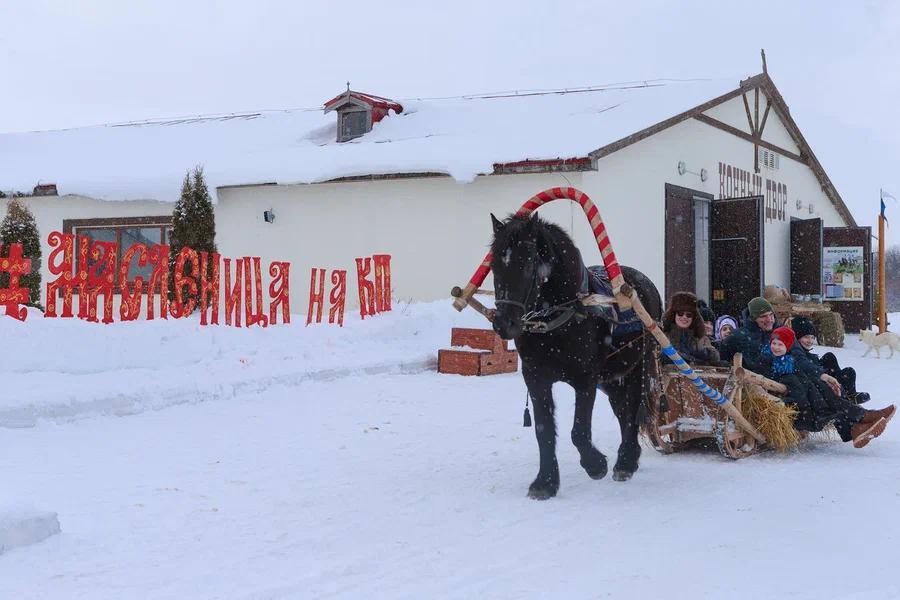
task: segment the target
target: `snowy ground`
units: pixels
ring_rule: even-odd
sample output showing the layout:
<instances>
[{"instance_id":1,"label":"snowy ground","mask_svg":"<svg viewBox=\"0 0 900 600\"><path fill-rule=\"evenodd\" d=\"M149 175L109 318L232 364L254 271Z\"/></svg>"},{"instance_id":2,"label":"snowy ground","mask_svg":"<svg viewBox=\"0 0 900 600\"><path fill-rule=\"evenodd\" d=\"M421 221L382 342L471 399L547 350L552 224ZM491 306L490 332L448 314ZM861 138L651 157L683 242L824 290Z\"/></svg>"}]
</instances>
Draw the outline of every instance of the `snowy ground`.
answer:
<instances>
[{"instance_id":1,"label":"snowy ground","mask_svg":"<svg viewBox=\"0 0 900 600\"><path fill-rule=\"evenodd\" d=\"M42 355L39 343L4 359L1 375L15 384L0 401L7 412L34 406L34 427L0 428L0 505L24 502L59 515L62 534L0 555L0 598L226 598L249 599L328 598L879 598L900 598L897 551L900 540L900 425L895 421L884 435L861 451L836 441L811 443L789 456L768 453L732 463L714 451L664 456L645 448L640 470L631 482L592 481L583 473L568 438L575 396L564 386L557 387L562 487L557 499L534 502L524 496L538 465L533 430L520 427L525 385L517 374L478 378L439 375L423 367L403 371L372 366L390 361L417 364L448 342L451 323L481 324L439 304L419 306L340 329L294 327L258 332L178 330L187 323L151 324L140 330L151 358L162 336L191 342L193 374L186 376L183 363L164 357L143 370L140 357L126 357L118 326L27 322L21 331L51 343L55 334L67 336ZM863 350L854 338L837 355L857 367L875 408L897 399L900 359L859 358ZM98 416L98 404L84 403L105 393L83 382L93 378L134 390L133 416ZM599 402L594 418L594 443L614 457L619 432L607 403ZM86 396L69 398L68 405L90 409L63 414L50 409L62 402L30 391L45 378L48 391L79 385ZM56 355L70 349L70 340L81 341L79 368ZM189 403L184 387L227 390ZM103 358L93 336L111 348ZM177 402L153 395L179 392ZM35 361L43 365L43 374L33 374Z\"/></svg>"}]
</instances>

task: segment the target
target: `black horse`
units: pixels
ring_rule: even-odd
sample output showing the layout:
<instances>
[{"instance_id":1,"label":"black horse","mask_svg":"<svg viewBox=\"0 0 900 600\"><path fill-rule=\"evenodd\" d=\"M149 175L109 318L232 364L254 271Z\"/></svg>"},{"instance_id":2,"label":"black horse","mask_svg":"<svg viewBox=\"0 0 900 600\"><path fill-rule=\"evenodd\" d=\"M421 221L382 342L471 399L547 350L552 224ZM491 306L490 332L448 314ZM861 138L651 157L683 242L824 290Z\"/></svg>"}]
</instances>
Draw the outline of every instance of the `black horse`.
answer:
<instances>
[{"instance_id":1,"label":"black horse","mask_svg":"<svg viewBox=\"0 0 900 600\"><path fill-rule=\"evenodd\" d=\"M570 237L559 227L536 217L512 216L502 223L491 214L493 223L492 263L497 307L492 327L503 339L513 339L522 360L522 373L534 406L536 435L540 454L540 469L527 494L532 498L545 499L555 496L559 487L559 470L555 452L556 428L551 385L556 382L565 382L576 390L576 406L571 438L580 455L580 464L591 478L602 479L607 473L607 458L592 444L591 419L598 383L608 396L621 428L621 441L613 474L615 481L627 481L637 469L641 450L638 442L639 410L649 391L649 381L655 372L652 340L639 329L620 336L608 318L588 313L576 299L584 290L584 278L588 277L579 252ZM658 320L661 314L661 301L656 286L636 269L622 267L624 278L635 290L651 316Z\"/></svg>"}]
</instances>

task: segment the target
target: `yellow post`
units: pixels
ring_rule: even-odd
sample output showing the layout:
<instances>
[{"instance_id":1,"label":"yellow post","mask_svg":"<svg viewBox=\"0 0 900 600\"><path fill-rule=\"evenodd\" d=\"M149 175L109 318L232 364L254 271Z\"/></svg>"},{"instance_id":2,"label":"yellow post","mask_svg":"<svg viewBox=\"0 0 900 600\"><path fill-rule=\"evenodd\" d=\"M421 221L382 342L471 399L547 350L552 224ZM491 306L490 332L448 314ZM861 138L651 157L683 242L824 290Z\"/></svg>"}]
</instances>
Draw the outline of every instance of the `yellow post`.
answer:
<instances>
[{"instance_id":1,"label":"yellow post","mask_svg":"<svg viewBox=\"0 0 900 600\"><path fill-rule=\"evenodd\" d=\"M878 223L879 229L878 241L879 247L878 255L879 259L879 280L878 284L879 296L878 319L879 329L879 333L884 333L887 329L886 306L886 287L885 264L885 219L883 215L879 214L879 219Z\"/></svg>"}]
</instances>

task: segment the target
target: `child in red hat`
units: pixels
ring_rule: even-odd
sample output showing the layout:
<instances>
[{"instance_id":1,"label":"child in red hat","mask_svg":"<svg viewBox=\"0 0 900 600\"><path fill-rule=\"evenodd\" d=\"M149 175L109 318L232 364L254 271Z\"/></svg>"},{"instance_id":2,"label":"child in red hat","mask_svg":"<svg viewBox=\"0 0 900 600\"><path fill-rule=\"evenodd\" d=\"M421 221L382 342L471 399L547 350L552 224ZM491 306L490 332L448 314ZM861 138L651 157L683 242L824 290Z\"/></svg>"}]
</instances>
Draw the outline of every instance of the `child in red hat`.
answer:
<instances>
[{"instance_id":1,"label":"child in red hat","mask_svg":"<svg viewBox=\"0 0 900 600\"><path fill-rule=\"evenodd\" d=\"M793 375L795 371L794 366L793 358L789 352L795 341L795 334L789 327L778 327L771 333L769 346L763 349L763 355L769 359L769 366L773 374L778 375Z\"/></svg>"},{"instance_id":2,"label":"child in red hat","mask_svg":"<svg viewBox=\"0 0 900 600\"><path fill-rule=\"evenodd\" d=\"M829 423L833 421L842 440L846 442L852 441L855 448L862 448L884 431L888 420L893 416L893 410L884 415L874 411L866 411L860 407L834 396L826 386L819 386L818 382L812 381L799 372L795 372L795 366L790 351L795 342L795 333L789 327L779 327L772 332L769 345L763 348L762 354L769 370L765 375L786 386L787 392L784 402L797 408L798 412L794 425L796 429L803 431L820 431Z\"/></svg>"}]
</instances>

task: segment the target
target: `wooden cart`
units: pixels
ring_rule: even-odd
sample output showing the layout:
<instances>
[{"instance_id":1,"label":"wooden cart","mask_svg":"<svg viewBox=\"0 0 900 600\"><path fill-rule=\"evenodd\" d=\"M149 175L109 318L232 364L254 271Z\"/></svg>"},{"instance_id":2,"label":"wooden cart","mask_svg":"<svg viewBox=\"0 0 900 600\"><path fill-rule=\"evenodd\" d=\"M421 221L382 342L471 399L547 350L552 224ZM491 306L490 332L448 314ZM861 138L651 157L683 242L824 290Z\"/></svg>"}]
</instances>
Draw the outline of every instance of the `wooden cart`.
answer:
<instances>
[{"instance_id":1,"label":"wooden cart","mask_svg":"<svg viewBox=\"0 0 900 600\"><path fill-rule=\"evenodd\" d=\"M706 439L714 440L723 456L733 459L739 459L757 453L765 447L734 422L726 411L701 394L694 385L673 366L660 364L657 383L651 397L655 409L653 418L642 426L642 432L657 451L668 454L684 449L691 440ZM783 390L783 386L741 368L741 358L738 354L732 367L694 367L694 371L711 387L721 392L723 396L731 399L736 408L740 411L745 385L762 385L771 392L777 393Z\"/></svg>"}]
</instances>

